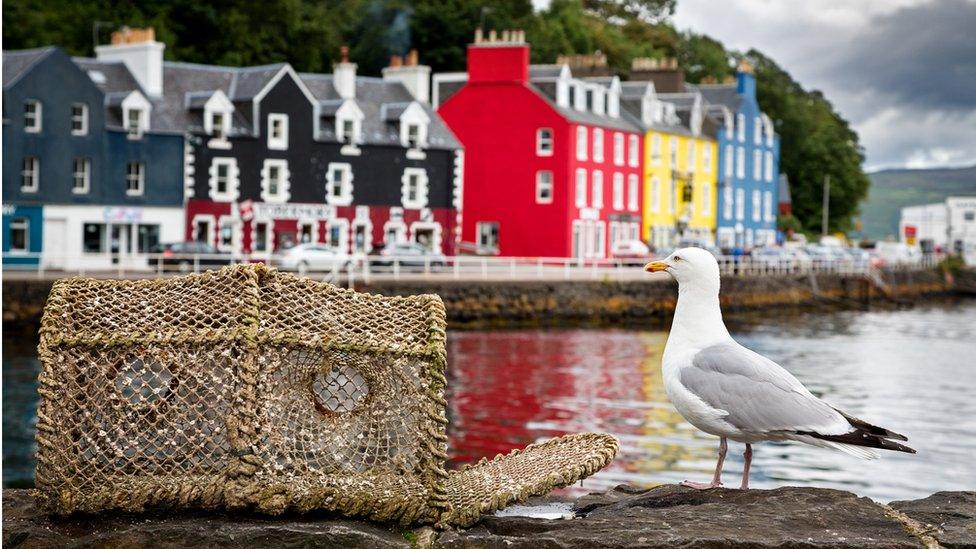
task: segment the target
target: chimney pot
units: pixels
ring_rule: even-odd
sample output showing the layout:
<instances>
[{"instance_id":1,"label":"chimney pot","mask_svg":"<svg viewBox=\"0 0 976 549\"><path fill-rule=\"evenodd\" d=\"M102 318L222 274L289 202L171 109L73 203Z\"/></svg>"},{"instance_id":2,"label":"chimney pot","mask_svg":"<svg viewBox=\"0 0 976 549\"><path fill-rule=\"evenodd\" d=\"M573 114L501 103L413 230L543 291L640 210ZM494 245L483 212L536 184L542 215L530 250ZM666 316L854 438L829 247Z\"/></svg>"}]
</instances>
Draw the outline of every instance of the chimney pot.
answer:
<instances>
[{"instance_id":1,"label":"chimney pot","mask_svg":"<svg viewBox=\"0 0 976 549\"><path fill-rule=\"evenodd\" d=\"M489 31L489 43L493 43L497 42L497 34L496 30L493 29Z\"/></svg>"},{"instance_id":2,"label":"chimney pot","mask_svg":"<svg viewBox=\"0 0 976 549\"><path fill-rule=\"evenodd\" d=\"M419 57L417 49L412 49L407 53L406 66L417 66L419 62Z\"/></svg>"},{"instance_id":3,"label":"chimney pot","mask_svg":"<svg viewBox=\"0 0 976 549\"><path fill-rule=\"evenodd\" d=\"M480 26L475 28L475 33L474 44L478 44L482 43L483 39L483 31L481 27Z\"/></svg>"},{"instance_id":4,"label":"chimney pot","mask_svg":"<svg viewBox=\"0 0 976 549\"><path fill-rule=\"evenodd\" d=\"M402 65L402 58L398 55L391 55L389 66L394 68L399 67Z\"/></svg>"},{"instance_id":5,"label":"chimney pot","mask_svg":"<svg viewBox=\"0 0 976 549\"><path fill-rule=\"evenodd\" d=\"M344 45L340 47L340 58L342 63L348 63L349 61L349 50L348 46Z\"/></svg>"}]
</instances>

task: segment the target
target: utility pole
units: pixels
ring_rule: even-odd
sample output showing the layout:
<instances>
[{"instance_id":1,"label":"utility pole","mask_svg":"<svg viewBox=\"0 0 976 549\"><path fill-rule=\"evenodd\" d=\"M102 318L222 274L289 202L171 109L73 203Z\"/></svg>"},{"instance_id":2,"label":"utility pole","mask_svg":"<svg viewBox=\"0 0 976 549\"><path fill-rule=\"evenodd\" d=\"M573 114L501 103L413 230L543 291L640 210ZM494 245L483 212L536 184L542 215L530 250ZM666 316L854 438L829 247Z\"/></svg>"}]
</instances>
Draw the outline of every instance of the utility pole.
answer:
<instances>
[{"instance_id":1,"label":"utility pole","mask_svg":"<svg viewBox=\"0 0 976 549\"><path fill-rule=\"evenodd\" d=\"M828 236L829 205L830 183L830 177L828 173L825 177L823 185L823 194L822 217L822 236Z\"/></svg>"}]
</instances>

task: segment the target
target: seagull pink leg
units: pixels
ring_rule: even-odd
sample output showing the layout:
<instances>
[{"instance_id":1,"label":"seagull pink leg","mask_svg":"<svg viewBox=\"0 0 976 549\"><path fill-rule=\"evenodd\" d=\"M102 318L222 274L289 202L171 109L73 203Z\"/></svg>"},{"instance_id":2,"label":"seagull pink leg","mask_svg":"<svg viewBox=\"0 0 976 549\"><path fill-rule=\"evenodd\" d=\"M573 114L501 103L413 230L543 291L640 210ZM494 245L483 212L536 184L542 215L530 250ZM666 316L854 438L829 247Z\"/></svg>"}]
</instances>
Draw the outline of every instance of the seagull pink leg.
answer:
<instances>
[{"instance_id":1,"label":"seagull pink leg","mask_svg":"<svg viewBox=\"0 0 976 549\"><path fill-rule=\"evenodd\" d=\"M744 490L748 490L750 469L753 453L751 444L746 443L744 457L744 464L742 481L740 489Z\"/></svg>"},{"instance_id":2,"label":"seagull pink leg","mask_svg":"<svg viewBox=\"0 0 976 549\"><path fill-rule=\"evenodd\" d=\"M721 474L724 462L727 452L727 438L721 437L716 468L711 483L704 483L688 481L687 480L680 483L679 485L701 490L708 489L722 486L721 479Z\"/></svg>"}]
</instances>

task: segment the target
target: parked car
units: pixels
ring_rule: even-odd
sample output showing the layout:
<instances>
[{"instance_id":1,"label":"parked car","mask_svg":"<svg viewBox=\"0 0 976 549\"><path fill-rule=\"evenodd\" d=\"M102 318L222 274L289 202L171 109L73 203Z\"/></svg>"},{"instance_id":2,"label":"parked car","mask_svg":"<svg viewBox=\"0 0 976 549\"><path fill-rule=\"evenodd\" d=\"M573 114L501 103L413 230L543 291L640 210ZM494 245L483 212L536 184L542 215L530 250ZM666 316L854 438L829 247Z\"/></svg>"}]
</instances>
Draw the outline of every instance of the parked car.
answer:
<instances>
[{"instance_id":1,"label":"parked car","mask_svg":"<svg viewBox=\"0 0 976 549\"><path fill-rule=\"evenodd\" d=\"M634 239L617 241L612 248L611 253L614 258L627 259L647 259L650 255L650 251L647 245L642 241Z\"/></svg>"},{"instance_id":2,"label":"parked car","mask_svg":"<svg viewBox=\"0 0 976 549\"><path fill-rule=\"evenodd\" d=\"M230 253L221 251L207 243L195 241L183 242L158 244L151 249L152 256L147 260L150 267L159 269L161 260L163 270L177 270L181 272L188 272L193 271L195 267L204 268L209 268L229 265L233 261Z\"/></svg>"},{"instance_id":3,"label":"parked car","mask_svg":"<svg viewBox=\"0 0 976 549\"><path fill-rule=\"evenodd\" d=\"M919 248L900 242L878 242L875 247L873 253L874 258L871 262L877 266L910 265L916 265L920 263L921 259L921 253Z\"/></svg>"},{"instance_id":4,"label":"parked car","mask_svg":"<svg viewBox=\"0 0 976 549\"><path fill-rule=\"evenodd\" d=\"M423 267L440 268L445 266L447 262L446 257L440 253L433 252L419 244L407 242L408 243L396 243L382 246L378 253L380 257L371 260L371 265L378 266L392 266L395 262L401 267Z\"/></svg>"},{"instance_id":5,"label":"parked car","mask_svg":"<svg viewBox=\"0 0 976 549\"><path fill-rule=\"evenodd\" d=\"M283 270L296 271L303 274L310 271L334 271L348 269L351 263L350 257L339 250L326 244L302 243L280 251L272 255L272 264Z\"/></svg>"}]
</instances>

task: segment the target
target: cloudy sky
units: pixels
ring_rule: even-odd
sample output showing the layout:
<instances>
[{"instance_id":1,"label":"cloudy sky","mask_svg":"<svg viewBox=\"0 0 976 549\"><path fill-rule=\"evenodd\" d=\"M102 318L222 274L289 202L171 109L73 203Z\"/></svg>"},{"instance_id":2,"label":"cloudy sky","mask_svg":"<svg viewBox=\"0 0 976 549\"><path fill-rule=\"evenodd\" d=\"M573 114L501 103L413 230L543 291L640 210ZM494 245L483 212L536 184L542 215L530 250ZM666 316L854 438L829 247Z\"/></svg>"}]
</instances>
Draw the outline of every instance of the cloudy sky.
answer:
<instances>
[{"instance_id":1,"label":"cloudy sky","mask_svg":"<svg viewBox=\"0 0 976 549\"><path fill-rule=\"evenodd\" d=\"M678 28L707 34L723 42L727 48L741 50L756 48L774 59L807 89L820 89L857 131L867 152L866 168L901 167L919 168L976 164L976 0L679 0L674 23Z\"/></svg>"}]
</instances>

